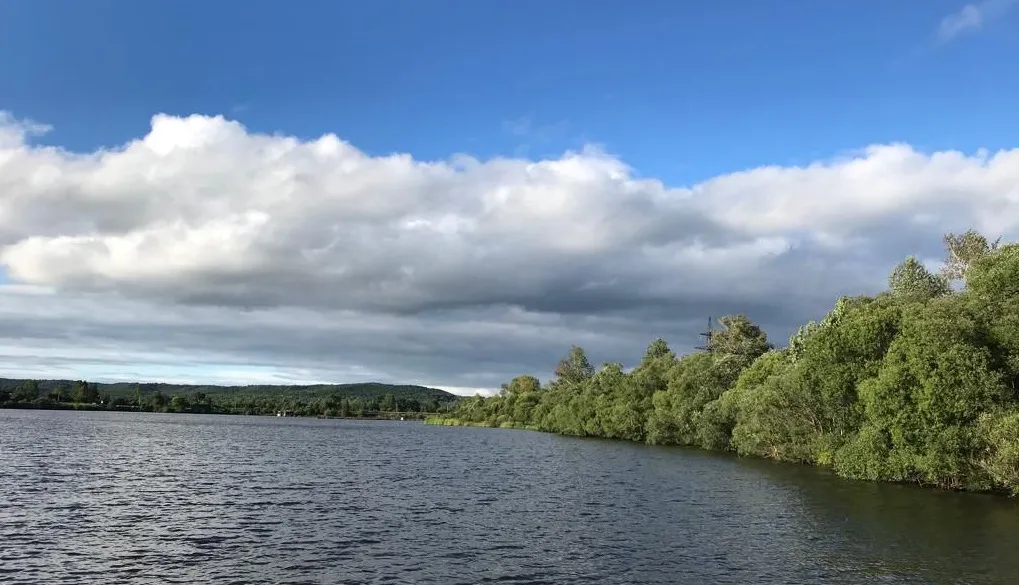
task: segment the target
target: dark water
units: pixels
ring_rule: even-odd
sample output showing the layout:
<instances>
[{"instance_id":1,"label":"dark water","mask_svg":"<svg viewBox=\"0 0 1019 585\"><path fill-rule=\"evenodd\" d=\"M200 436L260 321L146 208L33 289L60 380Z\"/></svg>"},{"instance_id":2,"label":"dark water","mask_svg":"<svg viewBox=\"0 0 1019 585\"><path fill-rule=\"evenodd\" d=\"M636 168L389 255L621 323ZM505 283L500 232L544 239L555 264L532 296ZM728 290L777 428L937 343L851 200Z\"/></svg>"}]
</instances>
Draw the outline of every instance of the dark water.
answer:
<instances>
[{"instance_id":1,"label":"dark water","mask_svg":"<svg viewBox=\"0 0 1019 585\"><path fill-rule=\"evenodd\" d=\"M1012 500L843 481L807 468L736 459L693 451L602 441L571 439L530 432L430 427L415 423L108 413L0 411L0 583L23 583L683 583L813 584L818 583L1019 584L1019 505Z\"/></svg>"}]
</instances>

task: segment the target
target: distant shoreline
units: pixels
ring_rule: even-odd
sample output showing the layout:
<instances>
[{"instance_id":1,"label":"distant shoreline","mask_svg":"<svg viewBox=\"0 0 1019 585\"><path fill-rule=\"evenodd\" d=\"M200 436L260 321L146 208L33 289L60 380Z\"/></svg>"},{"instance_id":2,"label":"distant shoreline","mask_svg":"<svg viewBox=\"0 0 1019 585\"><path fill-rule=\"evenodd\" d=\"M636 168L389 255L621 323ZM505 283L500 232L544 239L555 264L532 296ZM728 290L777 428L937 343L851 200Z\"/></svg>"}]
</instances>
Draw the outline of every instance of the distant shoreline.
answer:
<instances>
[{"instance_id":1,"label":"distant shoreline","mask_svg":"<svg viewBox=\"0 0 1019 585\"><path fill-rule=\"evenodd\" d=\"M240 386L184 385L154 383L120 383L106 384L77 380L25 380L0 378L0 408L27 408L49 410L70 410L189 413L196 414L232 414L274 416L281 412L289 416L359 419L422 418L449 412L461 398L442 390L422 386L382 384L377 382L348 384L276 386L262 385Z\"/></svg>"},{"instance_id":2,"label":"distant shoreline","mask_svg":"<svg viewBox=\"0 0 1019 585\"><path fill-rule=\"evenodd\" d=\"M334 416L293 414L279 415L272 413L255 413L220 411L197 412L168 410L146 410L135 408L108 408L100 404L86 404L64 403L46 405L42 404L8 404L0 404L0 410L66 411L143 413L150 414L201 414L223 416L251 416L279 418L325 419L332 420L391 420L395 421L406 420L415 420L424 421L438 415L438 413L418 412L368 413L358 416Z\"/></svg>"}]
</instances>

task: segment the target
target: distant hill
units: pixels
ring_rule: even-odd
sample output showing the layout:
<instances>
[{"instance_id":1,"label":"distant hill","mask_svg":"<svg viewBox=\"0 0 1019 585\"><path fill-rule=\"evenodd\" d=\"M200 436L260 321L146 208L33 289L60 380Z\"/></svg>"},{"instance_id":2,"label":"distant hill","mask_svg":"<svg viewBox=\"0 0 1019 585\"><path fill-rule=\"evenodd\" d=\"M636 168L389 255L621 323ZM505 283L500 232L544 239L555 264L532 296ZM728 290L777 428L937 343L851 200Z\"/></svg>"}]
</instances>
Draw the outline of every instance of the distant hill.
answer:
<instances>
[{"instance_id":1,"label":"distant hill","mask_svg":"<svg viewBox=\"0 0 1019 585\"><path fill-rule=\"evenodd\" d=\"M253 385L235 386L118 382L114 383L95 383L100 393L115 398L133 398L139 390L143 397L159 393L166 395L187 395L202 393L210 398L240 396L274 396L283 395L299 397L323 397L330 396L341 398L381 399L388 394L399 400L435 400L441 402L455 401L458 397L451 393L439 389L415 385L394 385L375 382L343 384L292 385ZM44 395L51 391L61 389L69 392L76 383L72 380L37 380L40 392ZM0 394L4 390L11 392L24 385L27 380L23 379L0 378Z\"/></svg>"}]
</instances>

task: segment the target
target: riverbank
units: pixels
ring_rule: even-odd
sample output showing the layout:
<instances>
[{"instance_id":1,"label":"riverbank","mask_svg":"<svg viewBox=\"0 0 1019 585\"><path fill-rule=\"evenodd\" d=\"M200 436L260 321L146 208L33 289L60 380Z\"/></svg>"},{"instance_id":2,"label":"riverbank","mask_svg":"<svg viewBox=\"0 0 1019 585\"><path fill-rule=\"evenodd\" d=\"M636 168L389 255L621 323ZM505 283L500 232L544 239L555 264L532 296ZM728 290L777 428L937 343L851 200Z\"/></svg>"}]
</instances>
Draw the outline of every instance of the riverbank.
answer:
<instances>
[{"instance_id":1,"label":"riverbank","mask_svg":"<svg viewBox=\"0 0 1019 585\"><path fill-rule=\"evenodd\" d=\"M825 468L844 478L920 485L959 491L1019 493L1019 244L992 245L977 233L945 236L952 272L934 275L915 258L908 258L891 271L888 290L873 296L842 297L822 320L805 324L780 348L771 343L763 329L744 315L724 316L704 334L706 342L696 354L676 355L662 338L652 342L632 370L613 362L595 370L581 347L574 346L558 364L551 380L544 385L531 375L518 376L505 385L498 396L465 398L441 424L536 429L565 435L693 447Z\"/></svg>"},{"instance_id":2,"label":"riverbank","mask_svg":"<svg viewBox=\"0 0 1019 585\"><path fill-rule=\"evenodd\" d=\"M595 438L634 443L653 444L649 442L620 439L588 434L570 434L543 429L535 426L509 422L494 424L486 422L477 422L445 417L429 417L424 419L423 423L427 425L440 426L496 429L511 430L523 430L567 436L586 438ZM925 485L921 482L886 480L854 477L842 475L836 472L831 465L815 464L801 461L797 462L779 460L778 464L801 465L834 471L839 479L847 481L875 481L881 483L887 483L911 485L916 483L920 488L935 489L940 489L948 491L978 492L1005 497L1014 497L1018 495L1015 491L998 486L989 486L982 489L972 489ZM777 459L773 457L738 454L728 450L704 449L699 450L706 452L723 453L765 461ZM697 447L696 445L664 443L659 446L686 447Z\"/></svg>"},{"instance_id":3,"label":"riverbank","mask_svg":"<svg viewBox=\"0 0 1019 585\"><path fill-rule=\"evenodd\" d=\"M429 416L424 419L424 424L428 425L443 426L469 427L486 428L497 428L524 430L541 431L536 427L518 423L508 422L504 422L494 426L483 422L474 422L453 418L437 416Z\"/></svg>"}]
</instances>

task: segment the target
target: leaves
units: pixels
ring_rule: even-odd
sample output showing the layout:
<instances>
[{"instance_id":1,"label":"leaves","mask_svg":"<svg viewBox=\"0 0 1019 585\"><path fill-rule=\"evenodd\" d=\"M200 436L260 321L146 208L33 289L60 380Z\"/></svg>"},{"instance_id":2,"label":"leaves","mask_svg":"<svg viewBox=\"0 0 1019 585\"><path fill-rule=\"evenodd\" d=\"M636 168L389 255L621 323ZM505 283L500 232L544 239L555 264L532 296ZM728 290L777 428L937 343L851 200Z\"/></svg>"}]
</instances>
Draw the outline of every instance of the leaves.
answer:
<instances>
[{"instance_id":1,"label":"leaves","mask_svg":"<svg viewBox=\"0 0 1019 585\"><path fill-rule=\"evenodd\" d=\"M548 392L534 392L537 380L520 376L509 383L505 395L484 400L484 407L461 408L457 416L527 424L562 434L608 437L661 444L683 444L830 467L839 475L861 479L916 482L950 489L1003 490L1019 495L1019 246L991 244L973 230L944 238L950 257L940 275L931 273L916 257L908 257L889 274L890 292L873 297L842 297L824 318L801 327L782 350L774 350L763 330L743 315L726 316L707 344L710 351L676 357L663 339L653 340L632 372L611 363L595 374L581 348L574 346L559 363ZM968 288L954 294L949 280L964 278ZM517 396L536 397L520 408Z\"/></svg>"},{"instance_id":2,"label":"leaves","mask_svg":"<svg viewBox=\"0 0 1019 585\"><path fill-rule=\"evenodd\" d=\"M986 302L1002 302L1012 299L1019 298L1019 245L1012 244L1001 248L976 260L969 269L967 284L969 290L978 295L984 297Z\"/></svg>"},{"instance_id":3,"label":"leaves","mask_svg":"<svg viewBox=\"0 0 1019 585\"><path fill-rule=\"evenodd\" d=\"M970 267L976 262L990 253L998 249L1001 237L990 244L985 237L971 228L962 234L947 233L943 239L946 250L946 259L941 271L942 276L950 281L955 280L966 279Z\"/></svg>"},{"instance_id":4,"label":"leaves","mask_svg":"<svg viewBox=\"0 0 1019 585\"><path fill-rule=\"evenodd\" d=\"M555 370L555 376L558 381L574 384L580 383L589 378L594 374L594 369L588 360L584 351L581 347L574 345L563 359L561 359Z\"/></svg>"},{"instance_id":5,"label":"leaves","mask_svg":"<svg viewBox=\"0 0 1019 585\"><path fill-rule=\"evenodd\" d=\"M889 288L894 296L911 300L924 301L948 294L951 289L948 280L941 276L931 273L915 256L911 256L895 267L889 277Z\"/></svg>"}]
</instances>

